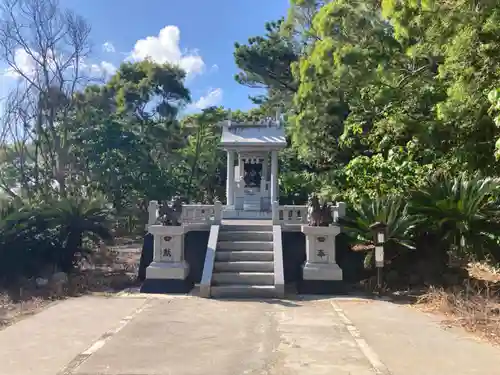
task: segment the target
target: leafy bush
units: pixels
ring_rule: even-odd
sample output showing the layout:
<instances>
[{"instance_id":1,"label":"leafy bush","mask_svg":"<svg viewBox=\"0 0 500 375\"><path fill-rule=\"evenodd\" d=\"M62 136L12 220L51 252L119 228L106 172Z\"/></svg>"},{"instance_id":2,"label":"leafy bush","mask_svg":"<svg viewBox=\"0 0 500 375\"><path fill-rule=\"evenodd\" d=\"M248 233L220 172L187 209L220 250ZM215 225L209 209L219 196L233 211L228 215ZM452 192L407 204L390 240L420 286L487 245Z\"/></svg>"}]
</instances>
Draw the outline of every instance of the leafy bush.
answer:
<instances>
[{"instance_id":1,"label":"leafy bush","mask_svg":"<svg viewBox=\"0 0 500 375\"><path fill-rule=\"evenodd\" d=\"M429 177L421 189L413 191L411 195L410 212L418 219L420 231L432 234L441 242L441 247L449 250L453 255L461 257L465 256L483 259L488 256L494 256L496 262L500 260L499 246L498 242L500 235L500 207L498 199L500 184L499 179L477 175L471 176L464 174L453 176L445 173L441 173Z\"/></svg>"},{"instance_id":2,"label":"leafy bush","mask_svg":"<svg viewBox=\"0 0 500 375\"><path fill-rule=\"evenodd\" d=\"M42 203L36 207L31 207L20 202L14 204L0 211L0 280L5 281L12 281L20 276L37 276L44 273L59 270L70 273L80 258L85 256L92 250L86 246L85 241L97 242L101 240L110 241L112 237L109 227L109 210L97 201L87 201L77 198Z\"/></svg>"},{"instance_id":3,"label":"leafy bush","mask_svg":"<svg viewBox=\"0 0 500 375\"><path fill-rule=\"evenodd\" d=\"M84 247L84 237L94 243L98 243L101 239L109 243L112 239L112 235L109 227L111 211L104 206L102 202L94 200L89 201L82 199L72 198L58 201L51 207L45 207L39 214L49 223L49 227L57 230L62 247L55 260L56 265L64 272L70 272L75 265L79 257L84 257L89 254L91 249Z\"/></svg>"},{"instance_id":4,"label":"leafy bush","mask_svg":"<svg viewBox=\"0 0 500 375\"><path fill-rule=\"evenodd\" d=\"M347 165L323 174L322 183L318 193L325 198L331 200L342 200L355 205L366 197L374 198L386 196L400 196L407 195L410 190L420 185L428 174L434 169L432 164L421 165L412 159L412 155L401 147L395 147L385 156L381 153L370 156L358 156L352 159ZM411 141L407 149L411 149Z\"/></svg>"},{"instance_id":5,"label":"leafy bush","mask_svg":"<svg viewBox=\"0 0 500 375\"><path fill-rule=\"evenodd\" d=\"M387 255L387 259L395 258L402 250L415 249L412 234L416 220L408 211L408 206L402 198L391 196L373 198L365 197L357 204L355 204L349 209L345 218L340 219L340 224L344 227L347 234L351 240L351 244L368 244L373 242L373 234L370 226L377 222L382 222L387 225L385 250ZM373 262L373 250L368 252L365 258L365 267L370 268Z\"/></svg>"}]
</instances>

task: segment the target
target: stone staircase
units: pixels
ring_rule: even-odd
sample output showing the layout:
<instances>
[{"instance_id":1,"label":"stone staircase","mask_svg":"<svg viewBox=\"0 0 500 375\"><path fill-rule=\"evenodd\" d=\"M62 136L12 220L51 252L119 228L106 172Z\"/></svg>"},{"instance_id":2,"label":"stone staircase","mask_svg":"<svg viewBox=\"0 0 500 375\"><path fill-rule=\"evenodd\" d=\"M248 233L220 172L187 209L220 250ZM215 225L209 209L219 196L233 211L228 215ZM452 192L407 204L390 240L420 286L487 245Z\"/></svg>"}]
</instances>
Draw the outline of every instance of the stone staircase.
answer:
<instances>
[{"instance_id":1,"label":"stone staircase","mask_svg":"<svg viewBox=\"0 0 500 375\"><path fill-rule=\"evenodd\" d=\"M273 239L273 230L272 225L221 225L216 247L215 260L212 277L211 292L211 297L279 297L275 285Z\"/></svg>"}]
</instances>

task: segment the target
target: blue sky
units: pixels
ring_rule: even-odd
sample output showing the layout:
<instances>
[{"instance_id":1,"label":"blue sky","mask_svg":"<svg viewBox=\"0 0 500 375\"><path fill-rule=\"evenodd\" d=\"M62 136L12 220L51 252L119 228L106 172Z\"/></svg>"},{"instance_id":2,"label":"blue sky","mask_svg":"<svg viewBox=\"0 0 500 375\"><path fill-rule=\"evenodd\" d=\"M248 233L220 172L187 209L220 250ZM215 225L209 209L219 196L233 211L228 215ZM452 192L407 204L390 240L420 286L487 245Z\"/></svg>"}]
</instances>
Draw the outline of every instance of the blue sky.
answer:
<instances>
[{"instance_id":1,"label":"blue sky","mask_svg":"<svg viewBox=\"0 0 500 375\"><path fill-rule=\"evenodd\" d=\"M227 108L247 110L252 106L247 96L254 91L236 83L233 78L237 70L233 57L234 42L246 42L249 37L262 34L264 30L264 23L285 15L288 7L288 0L135 0L61 0L61 4L75 11L86 19L92 27L91 38L93 44L92 62L105 69L118 66L126 57L138 59L149 56L160 61L175 60L189 71L187 84L191 91L194 103L191 109L212 105L223 105Z\"/></svg>"}]
</instances>

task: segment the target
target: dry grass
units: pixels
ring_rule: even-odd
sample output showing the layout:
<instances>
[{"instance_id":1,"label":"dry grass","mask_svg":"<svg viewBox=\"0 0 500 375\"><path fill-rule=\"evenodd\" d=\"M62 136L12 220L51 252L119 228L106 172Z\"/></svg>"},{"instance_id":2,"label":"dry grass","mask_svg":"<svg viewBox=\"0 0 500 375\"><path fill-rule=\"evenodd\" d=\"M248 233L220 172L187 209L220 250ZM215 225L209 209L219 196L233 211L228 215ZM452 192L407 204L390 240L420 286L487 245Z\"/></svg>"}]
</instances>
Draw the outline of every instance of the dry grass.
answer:
<instances>
[{"instance_id":1,"label":"dry grass","mask_svg":"<svg viewBox=\"0 0 500 375\"><path fill-rule=\"evenodd\" d=\"M417 305L426 311L443 313L447 318L443 323L449 326L459 326L484 338L493 343L500 344L500 270L483 263L470 263L467 267L469 278L461 285L452 287L447 289L432 287L425 294L418 298Z\"/></svg>"},{"instance_id":2,"label":"dry grass","mask_svg":"<svg viewBox=\"0 0 500 375\"><path fill-rule=\"evenodd\" d=\"M8 289L0 290L0 329L4 328L27 316L35 314L48 305L62 299L79 296L91 293L112 294L134 284L140 256L139 244L128 244L108 249L103 248L95 254L90 263L82 263L79 272L69 276L67 284L62 288L50 283L45 287L37 288L33 280L25 280Z\"/></svg>"},{"instance_id":3,"label":"dry grass","mask_svg":"<svg viewBox=\"0 0 500 375\"><path fill-rule=\"evenodd\" d=\"M0 293L0 329L12 324L16 321L28 315L33 315L52 302L51 300L45 298L33 296L27 298L23 298L22 300L15 302L7 292Z\"/></svg>"}]
</instances>

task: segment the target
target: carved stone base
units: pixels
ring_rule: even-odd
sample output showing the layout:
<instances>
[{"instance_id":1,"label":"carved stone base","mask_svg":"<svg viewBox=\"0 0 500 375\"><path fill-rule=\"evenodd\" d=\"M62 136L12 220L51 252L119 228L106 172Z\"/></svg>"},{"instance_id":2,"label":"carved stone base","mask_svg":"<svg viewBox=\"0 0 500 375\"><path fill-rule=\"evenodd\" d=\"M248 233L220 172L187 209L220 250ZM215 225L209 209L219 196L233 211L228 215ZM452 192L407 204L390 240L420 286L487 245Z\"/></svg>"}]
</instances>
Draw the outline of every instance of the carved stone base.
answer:
<instances>
[{"instance_id":1,"label":"carved stone base","mask_svg":"<svg viewBox=\"0 0 500 375\"><path fill-rule=\"evenodd\" d=\"M343 281L337 280L303 280L297 283L297 290L298 294L305 294L328 295L344 295L348 294L348 289L346 285Z\"/></svg>"},{"instance_id":2,"label":"carved stone base","mask_svg":"<svg viewBox=\"0 0 500 375\"><path fill-rule=\"evenodd\" d=\"M142 285L140 291L141 293L160 294L187 294L192 290L194 286L194 282L188 280L172 279L146 279Z\"/></svg>"},{"instance_id":3,"label":"carved stone base","mask_svg":"<svg viewBox=\"0 0 500 375\"><path fill-rule=\"evenodd\" d=\"M146 279L176 279L183 280L187 278L189 274L189 266L186 261L178 262L157 262L153 261L146 269Z\"/></svg>"},{"instance_id":4,"label":"carved stone base","mask_svg":"<svg viewBox=\"0 0 500 375\"><path fill-rule=\"evenodd\" d=\"M316 263L306 262L303 266L303 279L308 280L343 281L343 276L342 269L335 263Z\"/></svg>"},{"instance_id":5,"label":"carved stone base","mask_svg":"<svg viewBox=\"0 0 500 375\"><path fill-rule=\"evenodd\" d=\"M189 266L186 261L180 262L153 262L146 268L146 279L142 285L141 290L142 293L178 293L183 294L188 293L194 288L194 282L188 278L189 272Z\"/></svg>"}]
</instances>

